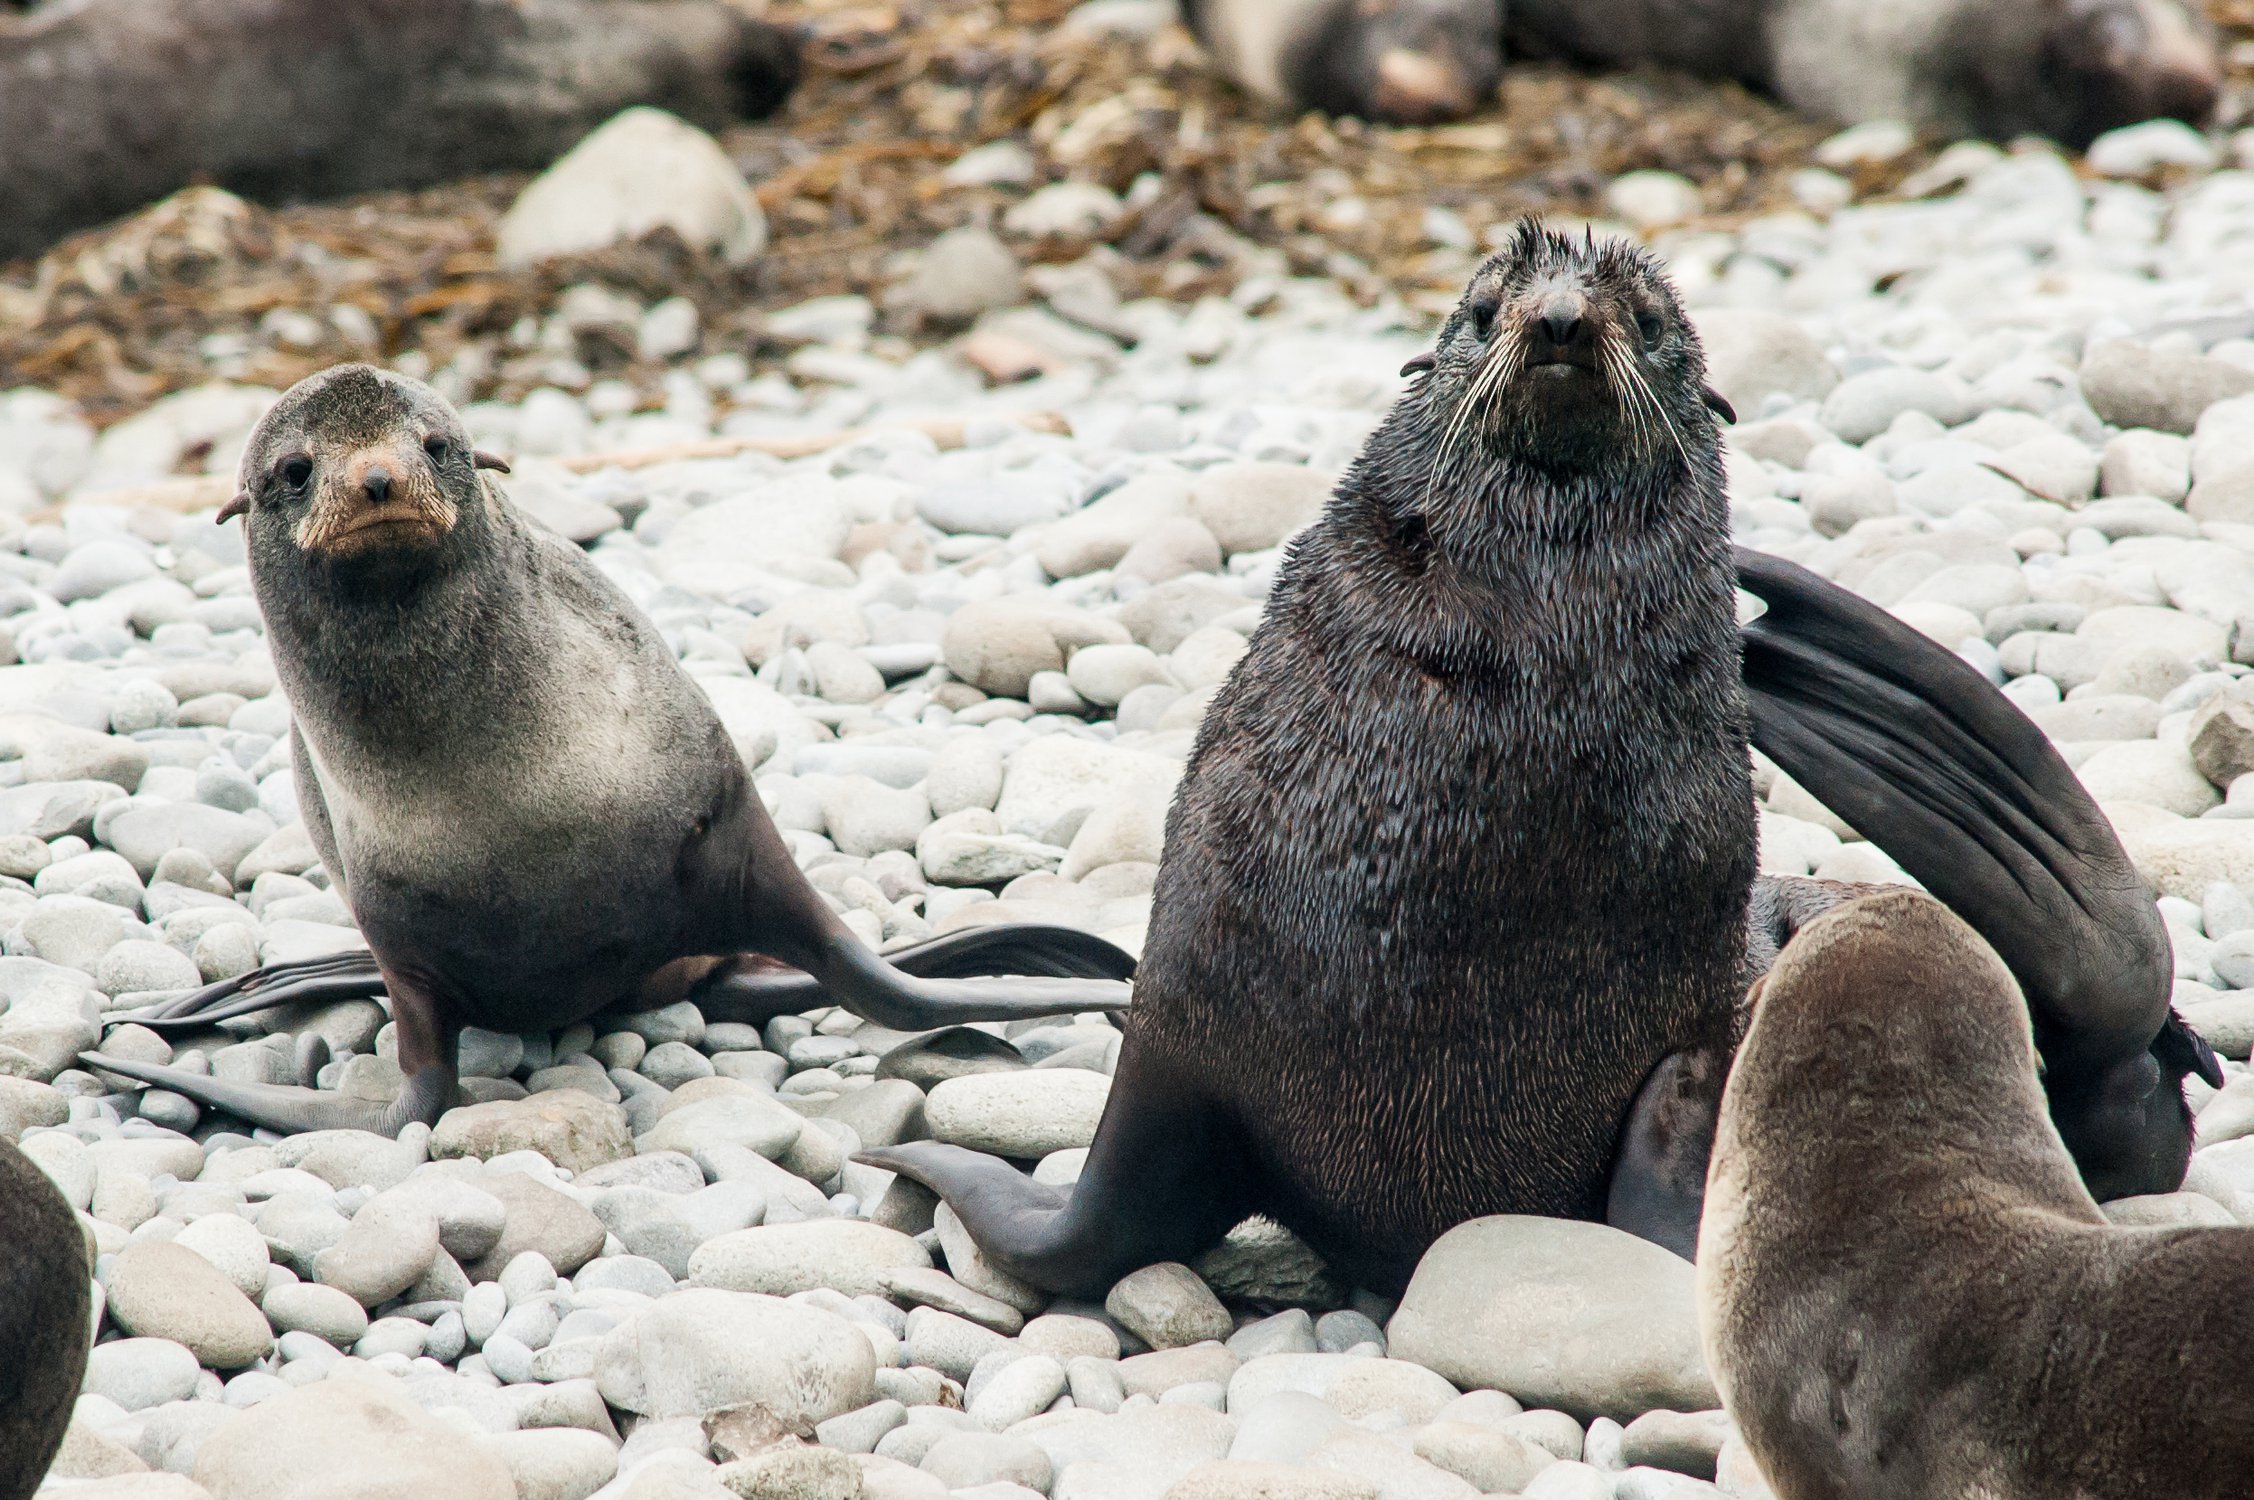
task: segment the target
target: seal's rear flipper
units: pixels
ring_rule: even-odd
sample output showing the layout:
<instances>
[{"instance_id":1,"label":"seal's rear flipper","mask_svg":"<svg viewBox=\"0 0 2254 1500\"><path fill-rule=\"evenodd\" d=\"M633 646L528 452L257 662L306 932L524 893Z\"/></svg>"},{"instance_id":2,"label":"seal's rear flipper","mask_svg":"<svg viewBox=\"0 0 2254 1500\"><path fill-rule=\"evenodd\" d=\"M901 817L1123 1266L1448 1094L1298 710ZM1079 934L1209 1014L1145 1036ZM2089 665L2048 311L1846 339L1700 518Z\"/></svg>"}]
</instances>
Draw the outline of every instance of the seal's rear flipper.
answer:
<instances>
[{"instance_id":1,"label":"seal's rear flipper","mask_svg":"<svg viewBox=\"0 0 2254 1500\"><path fill-rule=\"evenodd\" d=\"M2172 952L2156 908L2106 818L2043 733L1972 667L1893 616L1800 566L1741 547L1736 553L1740 586L1768 604L1766 613L1743 627L1744 669L1756 746L1975 927L2011 969L2026 995L2044 1057L2054 1116L2097 1196L2172 1190L2181 1180L2190 1140L2179 1082L2208 1056L2171 1020Z\"/></svg>"},{"instance_id":2,"label":"seal's rear flipper","mask_svg":"<svg viewBox=\"0 0 2254 1500\"><path fill-rule=\"evenodd\" d=\"M183 1032L209 1027L221 1021L296 1003L325 1003L353 999L381 999L385 993L384 979L372 954L361 949L308 960L275 964L205 987L142 1012L112 1014L104 1018L106 1024L132 1022L162 1034Z\"/></svg>"},{"instance_id":3,"label":"seal's rear flipper","mask_svg":"<svg viewBox=\"0 0 2254 1500\"><path fill-rule=\"evenodd\" d=\"M862 1152L856 1160L907 1176L939 1194L955 1212L982 1253L1010 1274L1050 1292L1099 1297L1127 1272L1162 1261L1189 1261L1216 1243L1257 1208L1242 1170L1248 1156L1222 1111L1129 1056L1124 1057L1082 1173L1069 1190L1038 1183L1000 1158L929 1140Z\"/></svg>"},{"instance_id":4,"label":"seal's rear flipper","mask_svg":"<svg viewBox=\"0 0 2254 1500\"><path fill-rule=\"evenodd\" d=\"M904 1030L922 1030L971 1021L1017 1019L1079 1011L1114 1011L1126 1008L1136 960L1116 945L1081 930L1048 924L1016 923L967 928L879 956L855 942L837 944L824 954L819 974L750 955L728 961L703 981L690 995L709 1019L762 1023L774 1017L837 1002L865 1018Z\"/></svg>"}]
</instances>

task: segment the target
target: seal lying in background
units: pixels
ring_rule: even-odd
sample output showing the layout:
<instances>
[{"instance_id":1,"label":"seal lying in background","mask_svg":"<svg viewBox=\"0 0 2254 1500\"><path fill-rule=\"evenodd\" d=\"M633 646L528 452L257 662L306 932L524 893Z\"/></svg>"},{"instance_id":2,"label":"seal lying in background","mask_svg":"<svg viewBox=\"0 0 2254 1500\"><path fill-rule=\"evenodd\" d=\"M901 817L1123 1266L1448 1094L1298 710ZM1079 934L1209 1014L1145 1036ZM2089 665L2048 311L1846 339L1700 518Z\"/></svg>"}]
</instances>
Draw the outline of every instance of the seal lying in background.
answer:
<instances>
[{"instance_id":1,"label":"seal lying in background","mask_svg":"<svg viewBox=\"0 0 2254 1500\"><path fill-rule=\"evenodd\" d=\"M90 1273L86 1238L70 1206L46 1175L13 1145L0 1140L0 1277L8 1291L0 1300L0 1500L27 1500L41 1485L71 1419L92 1339Z\"/></svg>"},{"instance_id":2,"label":"seal lying in background","mask_svg":"<svg viewBox=\"0 0 2254 1500\"><path fill-rule=\"evenodd\" d=\"M1584 63L1612 66L1655 64L1746 83L1811 116L1846 123L1898 118L1928 132L2003 140L2025 133L2046 135L2075 150L2108 129L2162 116L2202 125L2214 111L2223 77L2220 58L2205 15L2180 0L1733 0L1725 5L1666 0L1510 0L1508 35L1513 42Z\"/></svg>"},{"instance_id":3,"label":"seal lying in background","mask_svg":"<svg viewBox=\"0 0 2254 1500\"><path fill-rule=\"evenodd\" d=\"M126 212L201 180L257 197L288 199L426 186L484 172L543 167L624 107L652 103L709 128L778 109L798 76L797 44L784 32L720 0L82 0L0 20L0 259L36 252L65 234Z\"/></svg>"},{"instance_id":4,"label":"seal lying in background","mask_svg":"<svg viewBox=\"0 0 2254 1500\"><path fill-rule=\"evenodd\" d=\"M865 1154L940 1191L987 1253L1015 1274L1054 1290L1093 1290L1153 1260L1188 1259L1250 1213L1280 1219L1360 1285L1398 1290L1428 1243L1453 1224L1495 1211L1603 1218L1621 1120L1660 1059L1732 1039L1756 837L1722 474L1697 337L1653 261L1625 243L1584 244L1527 225L1475 275L1435 353L1287 555L1249 651L1207 711L1171 814L1143 960L1110 1102L1077 1187L1061 1195L992 1158L925 1142Z\"/></svg>"},{"instance_id":5,"label":"seal lying in background","mask_svg":"<svg viewBox=\"0 0 2254 1500\"><path fill-rule=\"evenodd\" d=\"M245 1084L88 1053L85 1061L284 1131L349 1126L392 1133L411 1120L433 1121L454 1102L459 1029L548 1032L621 1002L660 1003L690 988L711 1019L757 1019L830 1000L898 1030L1124 1006L1124 954L1073 930L1022 927L956 934L925 946L922 976L887 963L852 936L798 871L716 714L643 613L575 546L523 518L480 470L500 464L473 450L457 412L425 385L363 365L341 365L298 383L262 419L244 450L241 491L221 515L245 514L250 569L281 683L292 705L295 779L308 834L371 949L215 987L170 1008L156 1023L177 1029L294 1001L388 993L406 1087L391 1106L307 1089ZM967 969L1106 978L935 979ZM807 971L792 976L755 954Z\"/></svg>"},{"instance_id":6,"label":"seal lying in background","mask_svg":"<svg viewBox=\"0 0 2254 1500\"><path fill-rule=\"evenodd\" d=\"M1491 100L1501 75L1503 0L1182 0L1184 21L1234 83L1272 104L1396 123L1422 123L1468 116Z\"/></svg>"},{"instance_id":7,"label":"seal lying in background","mask_svg":"<svg viewBox=\"0 0 2254 1500\"><path fill-rule=\"evenodd\" d=\"M2254 1381L2245 1354L2254 1337L2254 1229L2112 1227L2098 1210L2045 1113L2026 1010L2008 971L1969 928L1928 897L1901 890L1850 904L1806 926L1765 981L1724 1097L1699 1256L1699 1303L1708 1359L1730 1412L1779 1500L2062 1500L2216 1500L2245 1494L2254 1464Z\"/></svg>"},{"instance_id":8,"label":"seal lying in background","mask_svg":"<svg viewBox=\"0 0 2254 1500\"><path fill-rule=\"evenodd\" d=\"M1793 774L2020 957L2035 1010L2078 1080L2058 1101L2111 1193L2165 1191L2181 1182L2190 1142L2181 1078L2214 1060L2167 1010L2168 940L2107 824L2042 735L1979 675L1933 643L1801 568L1729 549L1714 423L1696 339L1651 260L1626 246L1578 244L1527 226L1476 277L1424 369L1287 558L1250 650L1207 714L1172 813L1138 987L1113 1091L1079 1184L1068 1193L1033 1182L999 1159L927 1142L864 1154L946 1196L984 1250L1012 1273L1055 1291L1091 1291L1150 1261L1192 1258L1246 1215L1277 1217L1364 1286L1397 1290L1433 1237L1463 1219L1508 1211L1605 1220L1688 1254L1695 1243L1714 1122L1747 988L1798 926L1859 888L1755 876L1747 730ZM1772 607L1745 632L1742 690L1732 574Z\"/></svg>"},{"instance_id":9,"label":"seal lying in background","mask_svg":"<svg viewBox=\"0 0 2254 1500\"><path fill-rule=\"evenodd\" d=\"M2161 116L2204 124L2218 100L2223 70L2210 26L2182 0L1877 0L1509 0L1508 9L1487 0L1183 0L1185 19L1230 77L1248 91L1288 106L1407 123L1471 113L1489 100L1499 75L1505 39L1515 49L1609 68L1653 64L1747 84L1815 117L1845 123L1898 118L1928 132L2004 139L2035 132L2077 149L2107 129Z\"/></svg>"}]
</instances>

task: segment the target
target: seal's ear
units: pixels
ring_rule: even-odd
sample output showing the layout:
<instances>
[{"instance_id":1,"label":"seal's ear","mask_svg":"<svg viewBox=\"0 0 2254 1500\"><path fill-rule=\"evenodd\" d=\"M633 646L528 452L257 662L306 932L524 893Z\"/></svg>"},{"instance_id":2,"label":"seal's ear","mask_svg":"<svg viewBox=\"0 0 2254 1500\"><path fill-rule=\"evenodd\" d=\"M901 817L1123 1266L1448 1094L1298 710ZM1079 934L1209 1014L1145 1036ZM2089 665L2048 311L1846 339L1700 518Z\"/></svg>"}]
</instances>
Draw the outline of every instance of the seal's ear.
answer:
<instances>
[{"instance_id":1,"label":"seal's ear","mask_svg":"<svg viewBox=\"0 0 2254 1500\"><path fill-rule=\"evenodd\" d=\"M475 469L496 471L503 474L511 473L510 465L503 458L484 450L475 450L473 454L473 465Z\"/></svg>"},{"instance_id":2,"label":"seal's ear","mask_svg":"<svg viewBox=\"0 0 2254 1500\"><path fill-rule=\"evenodd\" d=\"M1702 399L1705 405L1725 423L1736 424L1737 416L1731 403L1709 385L1702 389Z\"/></svg>"},{"instance_id":3,"label":"seal's ear","mask_svg":"<svg viewBox=\"0 0 2254 1500\"><path fill-rule=\"evenodd\" d=\"M1436 353L1427 352L1413 357L1401 367L1399 374L1404 377L1431 372L1436 367Z\"/></svg>"},{"instance_id":4,"label":"seal's ear","mask_svg":"<svg viewBox=\"0 0 2254 1500\"><path fill-rule=\"evenodd\" d=\"M247 514L251 504L251 496L246 488L237 492L221 509L216 516L214 524L221 524L234 517Z\"/></svg>"}]
</instances>

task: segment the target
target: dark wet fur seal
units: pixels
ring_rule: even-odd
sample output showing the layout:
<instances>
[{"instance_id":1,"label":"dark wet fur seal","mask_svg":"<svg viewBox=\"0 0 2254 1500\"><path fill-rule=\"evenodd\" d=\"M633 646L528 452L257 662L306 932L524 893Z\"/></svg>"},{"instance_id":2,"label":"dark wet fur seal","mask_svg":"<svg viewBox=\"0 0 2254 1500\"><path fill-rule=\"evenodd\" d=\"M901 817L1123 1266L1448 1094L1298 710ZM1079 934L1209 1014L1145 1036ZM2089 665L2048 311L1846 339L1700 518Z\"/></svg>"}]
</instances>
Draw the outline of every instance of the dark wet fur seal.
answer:
<instances>
[{"instance_id":1,"label":"dark wet fur seal","mask_svg":"<svg viewBox=\"0 0 2254 1500\"><path fill-rule=\"evenodd\" d=\"M75 1214L50 1180L13 1145L0 1140L0 1282L7 1290L0 1298L0 1500L27 1500L40 1486L70 1422L92 1339L89 1266L86 1239Z\"/></svg>"},{"instance_id":2,"label":"dark wet fur seal","mask_svg":"<svg viewBox=\"0 0 2254 1500\"><path fill-rule=\"evenodd\" d=\"M1393 123L1428 123L1471 114L1492 100L1502 72L1502 0L1182 0L1183 20L1234 83L1273 104Z\"/></svg>"},{"instance_id":3,"label":"dark wet fur seal","mask_svg":"<svg viewBox=\"0 0 2254 1500\"><path fill-rule=\"evenodd\" d=\"M2078 150L2105 130L2161 116L2205 124L2218 102L2223 71L2212 28L2199 8L2171 0L1700 0L1511 0L1507 35L1512 47L1605 66L1660 65L1749 84L1814 117L1848 123L1893 117L1945 136L1975 135L2003 141L2027 133L2046 135Z\"/></svg>"},{"instance_id":4,"label":"dark wet fur seal","mask_svg":"<svg viewBox=\"0 0 2254 1500\"><path fill-rule=\"evenodd\" d=\"M1900 891L1855 902L1806 926L1766 979L1726 1091L1699 1255L1699 1300L1709 1363L1732 1416L1779 1500L2158 1500L2219 1500L2246 1494L2253 1463L2254 1228L2114 1228L2098 1210L2046 1113L2027 1010L2008 969L1972 930L1930 897Z\"/></svg>"},{"instance_id":5,"label":"dark wet fur seal","mask_svg":"<svg viewBox=\"0 0 2254 1500\"><path fill-rule=\"evenodd\" d=\"M1645 1077L1664 1056L1731 1040L1756 838L1722 474L1697 337L1653 261L1625 243L1572 240L1527 224L1481 269L1442 332L1436 357L1349 469L1321 519L1293 543L1249 652L1207 713L1169 821L1168 846L1111 1101L1079 1184L1068 1196L1033 1184L999 1161L927 1142L867 1154L943 1193L987 1252L1013 1273L1054 1290L1090 1290L1155 1259L1187 1259L1249 1213L1278 1218L1361 1285L1398 1290L1431 1240L1460 1220L1500 1211L1601 1219L1621 1121Z\"/></svg>"},{"instance_id":6,"label":"dark wet fur seal","mask_svg":"<svg viewBox=\"0 0 2254 1500\"><path fill-rule=\"evenodd\" d=\"M480 173L543 167L625 106L652 103L709 129L779 108L799 73L797 39L721 0L79 0L0 20L0 260L38 251L62 235L150 203L194 181L210 181L254 197L281 200L426 186Z\"/></svg>"},{"instance_id":7,"label":"dark wet fur seal","mask_svg":"<svg viewBox=\"0 0 2254 1500\"><path fill-rule=\"evenodd\" d=\"M832 1001L900 1030L1124 1005L1125 955L1086 934L1036 927L978 929L937 939L892 965L853 938L798 871L716 714L643 614L577 547L521 516L484 472L500 463L473 450L457 413L425 385L366 366L346 364L293 386L251 434L232 511L245 514L251 573L282 686L292 705L297 796L309 835L373 952L291 966L199 992L142 1021L178 1029L297 1000L388 993L407 1087L391 1107L329 1093L238 1083L89 1055L108 1072L159 1085L281 1130L347 1125L387 1131L440 1114L455 1097L455 1039L463 1024L516 1032L554 1030L617 1003L659 1003L689 992L713 1019L752 1019ZM963 980L952 975L1016 971L1044 977Z\"/></svg>"}]
</instances>

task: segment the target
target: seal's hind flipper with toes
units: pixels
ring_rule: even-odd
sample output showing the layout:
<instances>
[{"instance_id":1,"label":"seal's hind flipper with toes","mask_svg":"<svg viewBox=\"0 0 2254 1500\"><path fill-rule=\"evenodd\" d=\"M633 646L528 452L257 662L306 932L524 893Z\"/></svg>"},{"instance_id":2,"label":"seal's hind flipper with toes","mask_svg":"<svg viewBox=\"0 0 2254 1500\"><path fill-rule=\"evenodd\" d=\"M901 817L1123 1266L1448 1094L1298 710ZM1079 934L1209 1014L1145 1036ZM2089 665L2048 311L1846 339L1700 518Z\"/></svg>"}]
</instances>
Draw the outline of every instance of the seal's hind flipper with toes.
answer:
<instances>
[{"instance_id":1,"label":"seal's hind flipper with toes","mask_svg":"<svg viewBox=\"0 0 2254 1500\"><path fill-rule=\"evenodd\" d=\"M186 994L143 1012L118 1014L105 1018L112 1023L128 1021L164 1034L205 1028L227 1019L297 1003L325 1003L353 999L382 999L386 986L374 956L363 950L267 966Z\"/></svg>"},{"instance_id":2,"label":"seal's hind flipper with toes","mask_svg":"<svg viewBox=\"0 0 2254 1500\"><path fill-rule=\"evenodd\" d=\"M1245 1169L1246 1152L1220 1111L1129 1057L1123 1060L1082 1173L1069 1190L1036 1182L1001 1158L930 1140L865 1151L856 1160L904 1175L937 1193L954 1210L983 1254L1020 1280L1054 1293L1099 1297L1124 1274L1155 1262L1192 1260L1257 1209Z\"/></svg>"},{"instance_id":3,"label":"seal's hind flipper with toes","mask_svg":"<svg viewBox=\"0 0 2254 1500\"><path fill-rule=\"evenodd\" d=\"M1112 1012L1127 1008L1135 959L1112 943L1076 928L1027 923L968 928L879 956L856 941L838 943L814 958L817 970L801 969L751 955L725 963L699 984L692 996L709 1019L762 1023L774 1017L837 1002L862 1017L896 1029L915 1031L974 1021L1004 1021L1084 1011Z\"/></svg>"},{"instance_id":4,"label":"seal's hind flipper with toes","mask_svg":"<svg viewBox=\"0 0 2254 1500\"><path fill-rule=\"evenodd\" d=\"M1755 745L1974 927L2010 968L2025 994L2043 1056L2054 1119L2098 1196L2171 1190L2180 1183L2190 1145L2180 1080L2201 1067L2200 1051L2171 1010L2173 951L2154 903L2106 817L2044 734L1969 664L1879 608L1793 563L1739 548L1739 585L1768 604L1765 614L1741 628Z\"/></svg>"},{"instance_id":5,"label":"seal's hind flipper with toes","mask_svg":"<svg viewBox=\"0 0 2254 1500\"><path fill-rule=\"evenodd\" d=\"M110 1057L97 1052L80 1053L79 1064L87 1069L177 1093L205 1106L269 1129L289 1133L328 1129L354 1129L392 1136L414 1119L433 1124L452 1101L454 1080L411 1076L396 1101L389 1103L306 1087L230 1081L170 1066Z\"/></svg>"}]
</instances>

